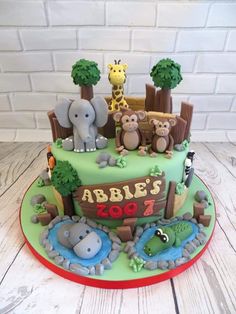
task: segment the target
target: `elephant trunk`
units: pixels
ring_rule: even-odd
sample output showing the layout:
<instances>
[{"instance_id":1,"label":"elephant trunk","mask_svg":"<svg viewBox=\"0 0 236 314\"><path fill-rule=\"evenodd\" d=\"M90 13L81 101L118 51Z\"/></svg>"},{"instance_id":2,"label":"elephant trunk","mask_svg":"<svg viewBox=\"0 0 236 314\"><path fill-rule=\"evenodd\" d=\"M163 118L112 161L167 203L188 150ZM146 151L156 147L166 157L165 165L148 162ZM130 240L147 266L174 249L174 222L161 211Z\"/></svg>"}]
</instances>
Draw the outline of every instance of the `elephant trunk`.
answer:
<instances>
[{"instance_id":1,"label":"elephant trunk","mask_svg":"<svg viewBox=\"0 0 236 314\"><path fill-rule=\"evenodd\" d=\"M77 127L77 131L80 137L84 143L86 143L90 141L92 137L91 136L89 131L89 127L91 126L85 124L81 124L79 125L81 126Z\"/></svg>"}]
</instances>

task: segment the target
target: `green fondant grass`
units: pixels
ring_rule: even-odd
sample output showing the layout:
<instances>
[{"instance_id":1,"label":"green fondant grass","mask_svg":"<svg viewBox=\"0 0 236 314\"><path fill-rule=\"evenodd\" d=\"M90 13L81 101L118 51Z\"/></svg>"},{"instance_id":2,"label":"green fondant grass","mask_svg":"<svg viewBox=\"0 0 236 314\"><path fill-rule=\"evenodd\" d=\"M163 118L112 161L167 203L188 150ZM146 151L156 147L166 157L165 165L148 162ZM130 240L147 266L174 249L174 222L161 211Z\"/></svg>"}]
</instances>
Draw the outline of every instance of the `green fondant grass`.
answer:
<instances>
[{"instance_id":1,"label":"green fondant grass","mask_svg":"<svg viewBox=\"0 0 236 314\"><path fill-rule=\"evenodd\" d=\"M47 199L50 203L56 203L53 193L50 186L40 187L37 186L37 182L35 181L26 193L22 203L21 212L21 222L23 231L26 237L31 245L39 254L52 263L54 262L48 258L46 253L43 247L39 243L39 236L40 232L45 228L39 224L35 224L31 223L30 218L34 213L33 208L30 204L30 200L33 195L38 194L44 194ZM153 271L143 270L138 273L133 272L129 265L130 261L125 253L121 252L119 257L112 265L112 270L106 270L102 276L93 276L90 278L95 278L99 280L129 280L148 277L164 273L165 271L157 270ZM193 204L194 200L194 195L197 190L204 190L209 197L209 201L211 204L205 211L206 214L210 214L212 217L210 225L208 228L205 228L205 233L207 234L207 238L209 239L213 231L215 219L215 215L214 202L211 195L209 191L199 178L195 176L192 184L189 190L188 197L183 207L179 211L177 215L182 215L188 211L192 211ZM203 248L205 246L200 246L191 256L192 258L199 254L199 253Z\"/></svg>"}]
</instances>

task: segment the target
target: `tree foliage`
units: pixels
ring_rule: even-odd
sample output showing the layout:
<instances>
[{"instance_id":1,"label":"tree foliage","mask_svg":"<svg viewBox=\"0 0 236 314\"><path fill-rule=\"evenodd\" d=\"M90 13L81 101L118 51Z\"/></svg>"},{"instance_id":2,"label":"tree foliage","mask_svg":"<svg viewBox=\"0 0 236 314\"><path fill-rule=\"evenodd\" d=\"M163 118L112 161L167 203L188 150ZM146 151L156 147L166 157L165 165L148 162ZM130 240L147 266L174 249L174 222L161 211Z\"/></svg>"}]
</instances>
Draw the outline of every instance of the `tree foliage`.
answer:
<instances>
[{"instance_id":1,"label":"tree foliage","mask_svg":"<svg viewBox=\"0 0 236 314\"><path fill-rule=\"evenodd\" d=\"M87 60L85 59L79 59L72 67L72 69L71 76L75 85L84 86L89 86L96 85L97 83L100 79L100 71L96 62Z\"/></svg>"},{"instance_id":2,"label":"tree foliage","mask_svg":"<svg viewBox=\"0 0 236 314\"><path fill-rule=\"evenodd\" d=\"M71 165L68 161L57 161L57 163L53 170L52 174L51 181L56 190L63 196L67 196L73 192L74 192L77 187L81 185L81 182L78 176L76 171Z\"/></svg>"},{"instance_id":3,"label":"tree foliage","mask_svg":"<svg viewBox=\"0 0 236 314\"><path fill-rule=\"evenodd\" d=\"M164 89L172 89L176 87L182 80L181 70L181 66L179 64L168 58L167 59L163 59L158 62L152 69L150 75L151 76L155 86Z\"/></svg>"}]
</instances>

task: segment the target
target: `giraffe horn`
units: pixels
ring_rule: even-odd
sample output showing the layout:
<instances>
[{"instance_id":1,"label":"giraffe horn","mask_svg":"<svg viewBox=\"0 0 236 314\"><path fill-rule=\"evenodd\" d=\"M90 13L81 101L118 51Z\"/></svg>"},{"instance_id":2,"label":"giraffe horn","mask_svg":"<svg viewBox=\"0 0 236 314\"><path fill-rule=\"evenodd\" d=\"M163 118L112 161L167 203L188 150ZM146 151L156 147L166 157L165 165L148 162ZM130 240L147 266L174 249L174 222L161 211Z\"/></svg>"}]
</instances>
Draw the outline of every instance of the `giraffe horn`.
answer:
<instances>
[{"instance_id":1,"label":"giraffe horn","mask_svg":"<svg viewBox=\"0 0 236 314\"><path fill-rule=\"evenodd\" d=\"M117 64L119 65L121 61L122 60L118 60L118 63Z\"/></svg>"},{"instance_id":2,"label":"giraffe horn","mask_svg":"<svg viewBox=\"0 0 236 314\"><path fill-rule=\"evenodd\" d=\"M114 60L115 65L117 65L117 60Z\"/></svg>"}]
</instances>

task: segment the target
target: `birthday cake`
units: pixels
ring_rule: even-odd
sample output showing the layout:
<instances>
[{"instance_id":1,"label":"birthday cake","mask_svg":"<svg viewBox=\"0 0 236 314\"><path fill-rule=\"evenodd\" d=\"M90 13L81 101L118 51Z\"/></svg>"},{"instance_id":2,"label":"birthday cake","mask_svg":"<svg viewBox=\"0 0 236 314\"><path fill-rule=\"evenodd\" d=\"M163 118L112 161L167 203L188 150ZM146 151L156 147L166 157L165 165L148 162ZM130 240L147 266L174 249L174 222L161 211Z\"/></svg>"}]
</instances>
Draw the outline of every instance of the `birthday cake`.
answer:
<instances>
[{"instance_id":1,"label":"birthday cake","mask_svg":"<svg viewBox=\"0 0 236 314\"><path fill-rule=\"evenodd\" d=\"M47 259L59 267L78 276L96 277L112 271L118 264L120 272L164 271L174 269L190 261L195 253L209 240L206 231L211 224L210 208L213 202L207 189L198 189L198 184L194 182L194 151L190 150L190 133L193 111L193 105L182 101L180 114L172 113L172 103L171 90L181 82L182 78L179 65L170 59L163 59L153 66L151 74L154 85L146 85L146 94L145 98L125 97L124 92L127 64L122 64L120 60L108 65L108 81L112 86L112 96L104 98L93 94L93 86L100 80L100 72L95 62L82 59L74 63L71 74L74 84L81 86L80 98L72 99L62 99L55 105L55 109L48 113L52 131L53 143L48 146L47 164L34 183L34 188L27 199L30 212L24 222L31 230L35 229L39 235L37 240Z\"/></svg>"}]
</instances>

